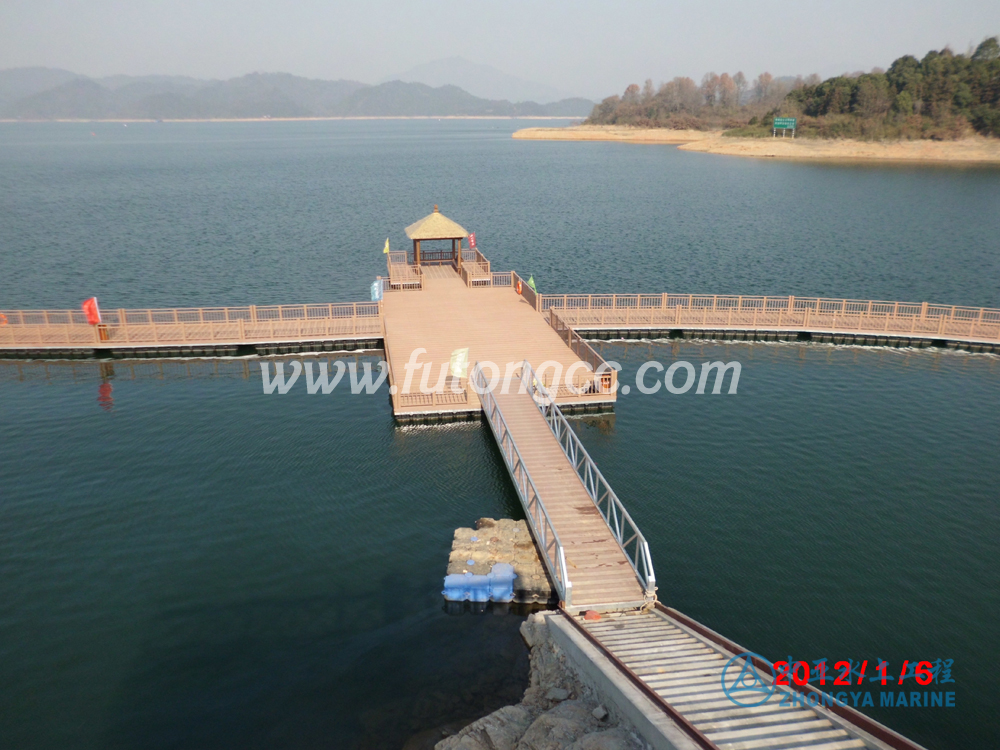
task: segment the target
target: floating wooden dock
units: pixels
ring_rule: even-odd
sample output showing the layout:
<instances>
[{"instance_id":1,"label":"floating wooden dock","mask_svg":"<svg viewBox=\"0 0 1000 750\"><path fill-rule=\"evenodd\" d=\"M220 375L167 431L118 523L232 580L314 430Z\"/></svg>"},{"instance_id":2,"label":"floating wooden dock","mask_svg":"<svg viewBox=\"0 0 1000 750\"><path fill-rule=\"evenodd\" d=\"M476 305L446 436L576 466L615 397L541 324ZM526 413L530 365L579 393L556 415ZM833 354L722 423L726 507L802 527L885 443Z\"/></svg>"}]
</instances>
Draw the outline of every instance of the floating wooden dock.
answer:
<instances>
[{"instance_id":1,"label":"floating wooden dock","mask_svg":"<svg viewBox=\"0 0 1000 750\"><path fill-rule=\"evenodd\" d=\"M1000 309L865 300L721 295L653 294L536 294L527 288L519 295L564 337L569 329L576 338L676 338L735 339L757 341L818 340L826 343L955 348L976 352L1000 352ZM82 310L30 310L0 309L0 356L30 359L117 357L122 358L259 355L383 348L384 302L196 308L104 309L102 326L89 325ZM456 275L476 288L513 291L521 277L510 271L476 276ZM400 279L398 269L385 279L386 289L421 290L422 279L435 277L435 271L420 273L408 266L409 284L392 288L390 278Z\"/></svg>"},{"instance_id":2,"label":"floating wooden dock","mask_svg":"<svg viewBox=\"0 0 1000 750\"><path fill-rule=\"evenodd\" d=\"M605 361L579 336L568 342L524 296L515 292L510 285L469 286L451 266L440 265L422 269L419 289L386 292L382 304L384 348L391 372L393 413L400 419L481 412L481 403L474 389L469 387L467 374L454 379L447 371L454 351L468 349L468 363L491 362L497 366L496 378L510 377L526 358L538 368L544 363L554 363L563 374L576 366L576 393L554 380L555 366L541 374L560 405L601 407L612 405L616 397L616 373L609 369L603 384L592 372ZM411 370L408 384L406 366L414 352L421 351L413 360L420 368ZM505 276L522 284L522 291L528 287L514 273Z\"/></svg>"}]
</instances>

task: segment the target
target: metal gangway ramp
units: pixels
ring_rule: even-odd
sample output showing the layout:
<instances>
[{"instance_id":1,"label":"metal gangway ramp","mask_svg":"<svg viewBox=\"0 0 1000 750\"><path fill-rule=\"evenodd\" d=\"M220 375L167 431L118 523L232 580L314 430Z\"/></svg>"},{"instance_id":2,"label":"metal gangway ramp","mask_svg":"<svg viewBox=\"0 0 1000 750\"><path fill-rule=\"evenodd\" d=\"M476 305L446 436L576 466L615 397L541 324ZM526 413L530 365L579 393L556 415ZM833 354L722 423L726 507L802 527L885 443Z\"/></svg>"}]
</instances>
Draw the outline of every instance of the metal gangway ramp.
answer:
<instances>
[{"instance_id":1,"label":"metal gangway ramp","mask_svg":"<svg viewBox=\"0 0 1000 750\"><path fill-rule=\"evenodd\" d=\"M571 611L590 609L601 611L632 609L652 604L655 599L655 579L647 542L590 457L551 396L525 360L516 383L506 389L491 388L478 362L473 369L472 379L483 406L483 410L524 507L542 557L565 608Z\"/></svg>"},{"instance_id":2,"label":"metal gangway ramp","mask_svg":"<svg viewBox=\"0 0 1000 750\"><path fill-rule=\"evenodd\" d=\"M834 701L827 688L791 682L786 686L776 683L769 663L690 618L657 602L652 609L604 613L598 621L567 612L562 614L654 703L659 706L694 743L688 747L706 750L920 750L926 749L847 705ZM744 669L753 668L756 692L733 699Z\"/></svg>"}]
</instances>

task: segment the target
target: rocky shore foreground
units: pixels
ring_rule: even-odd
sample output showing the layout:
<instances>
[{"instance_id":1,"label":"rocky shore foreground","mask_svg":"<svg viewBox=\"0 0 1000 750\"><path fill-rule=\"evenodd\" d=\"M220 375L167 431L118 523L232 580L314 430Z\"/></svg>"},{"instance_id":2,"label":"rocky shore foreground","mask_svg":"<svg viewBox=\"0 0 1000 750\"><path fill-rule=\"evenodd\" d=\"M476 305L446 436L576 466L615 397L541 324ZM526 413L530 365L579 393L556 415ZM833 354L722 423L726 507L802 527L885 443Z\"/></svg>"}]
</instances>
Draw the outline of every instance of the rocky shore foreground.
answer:
<instances>
[{"instance_id":1,"label":"rocky shore foreground","mask_svg":"<svg viewBox=\"0 0 1000 750\"><path fill-rule=\"evenodd\" d=\"M1000 139L977 136L951 141L916 140L910 141L866 141L805 138L727 138L717 131L675 130L670 129L580 125L566 128L529 128L516 131L511 137L524 140L611 141L644 144L677 144L680 150L727 155L800 160L851 161L885 161L969 164L1000 164Z\"/></svg>"},{"instance_id":2,"label":"rocky shore foreground","mask_svg":"<svg viewBox=\"0 0 1000 750\"><path fill-rule=\"evenodd\" d=\"M612 706L604 706L596 694L579 679L559 647L553 642L543 613L536 613L521 624L521 634L530 650L530 682L520 703L502 708L474 722L436 743L434 750L644 750L645 744L623 718L616 715Z\"/></svg>"}]
</instances>

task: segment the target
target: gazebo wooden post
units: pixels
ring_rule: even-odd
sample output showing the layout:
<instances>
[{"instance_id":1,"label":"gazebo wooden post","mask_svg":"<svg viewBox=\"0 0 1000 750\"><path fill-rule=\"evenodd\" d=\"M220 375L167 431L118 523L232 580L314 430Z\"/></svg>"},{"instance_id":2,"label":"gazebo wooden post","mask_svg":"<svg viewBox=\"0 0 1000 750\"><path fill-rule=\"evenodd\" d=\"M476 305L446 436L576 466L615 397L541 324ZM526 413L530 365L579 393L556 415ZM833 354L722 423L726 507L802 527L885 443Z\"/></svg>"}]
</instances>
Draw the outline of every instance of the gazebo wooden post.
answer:
<instances>
[{"instance_id":1,"label":"gazebo wooden post","mask_svg":"<svg viewBox=\"0 0 1000 750\"><path fill-rule=\"evenodd\" d=\"M414 248L414 257L415 265L420 266L420 240L413 240Z\"/></svg>"},{"instance_id":2,"label":"gazebo wooden post","mask_svg":"<svg viewBox=\"0 0 1000 750\"><path fill-rule=\"evenodd\" d=\"M457 270L461 271L462 260L461 253L461 239L452 239L453 256L456 260Z\"/></svg>"}]
</instances>

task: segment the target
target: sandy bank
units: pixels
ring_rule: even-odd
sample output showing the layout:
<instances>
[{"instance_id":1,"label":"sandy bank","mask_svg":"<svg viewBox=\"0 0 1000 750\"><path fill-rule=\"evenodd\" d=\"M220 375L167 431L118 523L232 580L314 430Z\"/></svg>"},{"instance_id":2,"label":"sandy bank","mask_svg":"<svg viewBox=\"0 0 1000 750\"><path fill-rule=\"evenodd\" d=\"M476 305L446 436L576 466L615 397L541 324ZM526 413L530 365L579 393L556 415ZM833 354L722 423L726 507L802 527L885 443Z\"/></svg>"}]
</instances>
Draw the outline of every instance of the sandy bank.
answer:
<instances>
[{"instance_id":1,"label":"sandy bank","mask_svg":"<svg viewBox=\"0 0 1000 750\"><path fill-rule=\"evenodd\" d=\"M691 130L649 129L609 126L576 126L563 128L528 128L516 131L512 137L516 139L541 140L594 141L613 141L658 144L681 144L709 139L718 135L710 132Z\"/></svg>"},{"instance_id":2,"label":"sandy bank","mask_svg":"<svg viewBox=\"0 0 1000 750\"><path fill-rule=\"evenodd\" d=\"M517 131L512 136L518 139L541 140L607 141L655 144L678 144L680 150L749 157L810 160L849 161L877 160L979 164L1000 164L1000 139L975 137L954 141L928 141L866 142L862 141L777 138L727 138L716 132L588 126L565 128L530 128Z\"/></svg>"}]
</instances>

